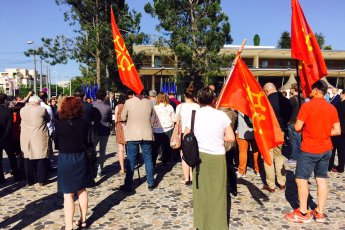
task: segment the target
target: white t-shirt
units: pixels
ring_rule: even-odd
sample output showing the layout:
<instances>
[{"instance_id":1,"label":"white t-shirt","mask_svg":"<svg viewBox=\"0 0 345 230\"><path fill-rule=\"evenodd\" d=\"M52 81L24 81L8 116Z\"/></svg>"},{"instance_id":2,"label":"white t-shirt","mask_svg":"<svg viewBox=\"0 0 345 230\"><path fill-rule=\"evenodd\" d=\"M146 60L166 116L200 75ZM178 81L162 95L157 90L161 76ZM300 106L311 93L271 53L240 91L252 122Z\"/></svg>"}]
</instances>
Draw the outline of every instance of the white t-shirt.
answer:
<instances>
[{"instance_id":1,"label":"white t-shirt","mask_svg":"<svg viewBox=\"0 0 345 230\"><path fill-rule=\"evenodd\" d=\"M223 112L215 109L209 106L206 106L199 109L196 113L195 118L194 129L194 133L198 141L199 151L202 152L214 155L225 155L224 139L226 127L230 125L231 121L227 115ZM191 115L187 127L190 128Z\"/></svg>"},{"instance_id":2,"label":"white t-shirt","mask_svg":"<svg viewBox=\"0 0 345 230\"><path fill-rule=\"evenodd\" d=\"M192 110L197 110L200 108L199 104L192 102L194 103L183 103L179 104L176 108L176 121L179 114L181 115L181 119L182 123L181 122L182 131L183 133L187 125L188 124L189 124L188 127L190 126L190 119L192 112ZM182 107L182 111L181 109Z\"/></svg>"}]
</instances>

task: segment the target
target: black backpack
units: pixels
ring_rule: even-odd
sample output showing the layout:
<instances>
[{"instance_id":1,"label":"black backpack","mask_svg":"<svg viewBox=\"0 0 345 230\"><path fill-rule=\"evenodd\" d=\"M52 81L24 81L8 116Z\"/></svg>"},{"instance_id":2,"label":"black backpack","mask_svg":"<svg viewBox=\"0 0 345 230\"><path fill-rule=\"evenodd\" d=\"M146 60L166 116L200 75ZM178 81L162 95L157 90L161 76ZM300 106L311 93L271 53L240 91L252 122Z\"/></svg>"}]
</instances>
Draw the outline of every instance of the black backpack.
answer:
<instances>
[{"instance_id":1,"label":"black backpack","mask_svg":"<svg viewBox=\"0 0 345 230\"><path fill-rule=\"evenodd\" d=\"M195 115L196 111L194 109L192 112L191 127L191 128L190 132L183 137L182 145L181 146L183 155L183 159L187 164L188 166L192 167L196 167L196 172L198 178L199 170L199 165L201 161L199 157L199 152L198 143L196 138L194 134L194 127ZM196 182L196 186L198 189L198 179Z\"/></svg>"}]
</instances>

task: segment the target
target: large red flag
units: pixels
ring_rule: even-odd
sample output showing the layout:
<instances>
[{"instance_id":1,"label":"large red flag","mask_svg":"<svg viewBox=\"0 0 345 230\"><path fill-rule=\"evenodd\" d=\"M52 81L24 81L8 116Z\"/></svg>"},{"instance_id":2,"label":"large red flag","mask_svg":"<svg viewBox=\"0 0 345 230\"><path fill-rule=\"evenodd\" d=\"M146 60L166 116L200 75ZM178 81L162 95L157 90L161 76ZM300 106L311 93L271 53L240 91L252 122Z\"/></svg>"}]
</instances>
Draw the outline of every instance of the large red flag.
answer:
<instances>
[{"instance_id":1,"label":"large red flag","mask_svg":"<svg viewBox=\"0 0 345 230\"><path fill-rule=\"evenodd\" d=\"M241 58L239 57L238 61L234 67L228 83L223 87L222 92L218 101L218 107L228 107L242 112L251 118L253 123L255 140L256 140L259 150L262 155L265 162L271 166L272 162L269 152L270 150L278 145L283 143L284 140L283 135L276 117L268 99L259 84Z\"/></svg>"},{"instance_id":2,"label":"large red flag","mask_svg":"<svg viewBox=\"0 0 345 230\"><path fill-rule=\"evenodd\" d=\"M117 57L118 71L120 76L121 82L129 88L133 90L136 94L140 94L143 89L144 88L137 71L130 56L123 39L119 31L115 21L114 13L112 7L111 8L111 20L113 39L115 49L116 57Z\"/></svg>"},{"instance_id":3,"label":"large red flag","mask_svg":"<svg viewBox=\"0 0 345 230\"><path fill-rule=\"evenodd\" d=\"M311 85L323 77L327 75L327 69L317 41L314 34L305 17L298 0L291 0L292 10L291 37L291 54L292 58L299 60L299 73L301 81L301 88L303 93L305 97L308 97L311 92Z\"/></svg>"}]
</instances>

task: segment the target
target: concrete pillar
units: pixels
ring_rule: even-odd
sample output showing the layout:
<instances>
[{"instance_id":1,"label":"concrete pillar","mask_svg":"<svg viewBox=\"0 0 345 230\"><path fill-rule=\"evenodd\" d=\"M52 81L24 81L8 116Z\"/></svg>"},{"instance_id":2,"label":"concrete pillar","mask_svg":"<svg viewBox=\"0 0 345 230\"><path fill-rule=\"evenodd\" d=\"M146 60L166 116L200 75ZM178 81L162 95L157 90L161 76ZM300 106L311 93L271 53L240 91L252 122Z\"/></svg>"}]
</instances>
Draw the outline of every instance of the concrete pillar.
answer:
<instances>
[{"instance_id":1,"label":"concrete pillar","mask_svg":"<svg viewBox=\"0 0 345 230\"><path fill-rule=\"evenodd\" d=\"M259 55L255 55L257 56L254 56L253 64L254 68L259 68Z\"/></svg>"},{"instance_id":2,"label":"concrete pillar","mask_svg":"<svg viewBox=\"0 0 345 230\"><path fill-rule=\"evenodd\" d=\"M151 67L155 67L155 56L153 53L151 56Z\"/></svg>"},{"instance_id":3,"label":"concrete pillar","mask_svg":"<svg viewBox=\"0 0 345 230\"><path fill-rule=\"evenodd\" d=\"M155 75L152 75L151 78L151 82L152 80L151 85L151 89L154 90L155 88Z\"/></svg>"}]
</instances>

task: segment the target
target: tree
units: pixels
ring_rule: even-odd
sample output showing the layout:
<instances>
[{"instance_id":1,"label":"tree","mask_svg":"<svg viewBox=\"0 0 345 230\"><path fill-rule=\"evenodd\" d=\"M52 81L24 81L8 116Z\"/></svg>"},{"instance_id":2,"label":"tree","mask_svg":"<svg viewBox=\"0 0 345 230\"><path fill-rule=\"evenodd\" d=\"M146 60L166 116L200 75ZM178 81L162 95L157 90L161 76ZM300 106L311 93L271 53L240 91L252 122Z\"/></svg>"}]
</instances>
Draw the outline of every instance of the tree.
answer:
<instances>
[{"instance_id":1,"label":"tree","mask_svg":"<svg viewBox=\"0 0 345 230\"><path fill-rule=\"evenodd\" d=\"M323 50L332 50L332 45L325 45L323 48Z\"/></svg>"},{"instance_id":2,"label":"tree","mask_svg":"<svg viewBox=\"0 0 345 230\"><path fill-rule=\"evenodd\" d=\"M200 81L203 76L207 77L219 70L225 57L218 54L221 48L226 44L231 44L232 40L230 33L230 25L228 21L228 17L222 11L220 4L220 0L153 0L153 3L147 3L144 8L145 12L158 19L159 23L156 29L164 35L154 45L160 49L168 49L174 53L178 58L178 65L182 70L182 74L190 76L192 80Z\"/></svg>"},{"instance_id":3,"label":"tree","mask_svg":"<svg viewBox=\"0 0 345 230\"><path fill-rule=\"evenodd\" d=\"M318 42L318 43L320 47L320 49L324 49L323 48L325 41L325 36L321 33L315 33L315 37Z\"/></svg>"},{"instance_id":4,"label":"tree","mask_svg":"<svg viewBox=\"0 0 345 230\"><path fill-rule=\"evenodd\" d=\"M285 49L290 49L291 47L291 40L290 33L287 31L283 31L281 35L279 40L278 41L278 48Z\"/></svg>"},{"instance_id":5,"label":"tree","mask_svg":"<svg viewBox=\"0 0 345 230\"><path fill-rule=\"evenodd\" d=\"M134 43L140 44L148 40L147 36L140 32L140 26L141 14L135 11L129 11L129 7L124 0L54 0L59 5L66 5L70 7L70 10L64 13L65 19L74 30L76 38L68 38L62 35L52 38L42 38L45 58L49 60L51 64L66 63L70 58L75 60L81 64L80 67L84 77L92 77L96 76L96 82L100 87L104 87L103 83L105 82L106 74L108 69L109 76L119 83L118 76L116 79L117 71L116 58L115 56L110 23L110 5L114 8L115 15L119 27L123 33L124 40L129 51L133 52L132 47Z\"/></svg>"},{"instance_id":6,"label":"tree","mask_svg":"<svg viewBox=\"0 0 345 230\"><path fill-rule=\"evenodd\" d=\"M257 34L256 33L253 39L254 46L260 46L260 36Z\"/></svg>"}]
</instances>

